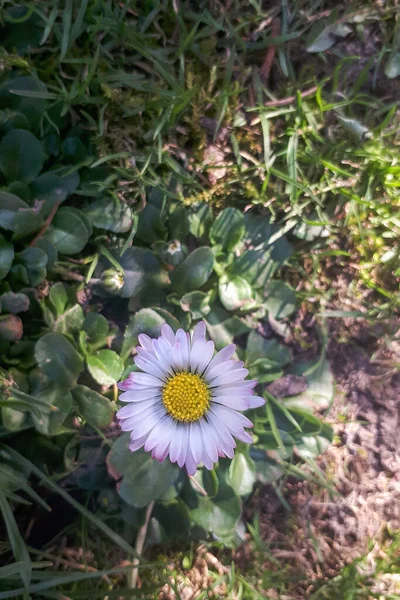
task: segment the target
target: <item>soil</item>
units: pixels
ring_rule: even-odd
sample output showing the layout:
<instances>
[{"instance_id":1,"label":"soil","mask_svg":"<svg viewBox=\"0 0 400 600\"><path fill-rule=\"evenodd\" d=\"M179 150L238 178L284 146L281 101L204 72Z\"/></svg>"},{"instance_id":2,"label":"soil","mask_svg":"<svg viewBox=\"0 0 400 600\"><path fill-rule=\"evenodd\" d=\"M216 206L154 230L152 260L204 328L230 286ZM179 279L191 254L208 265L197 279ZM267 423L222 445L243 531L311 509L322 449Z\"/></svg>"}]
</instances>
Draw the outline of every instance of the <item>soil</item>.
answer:
<instances>
[{"instance_id":1,"label":"soil","mask_svg":"<svg viewBox=\"0 0 400 600\"><path fill-rule=\"evenodd\" d=\"M400 372L393 366L400 361L400 343L394 332L399 332L400 321L391 321L391 337L384 336L381 326L370 326L366 323L348 319L331 326L328 356L336 382L335 398L328 418L334 426L335 442L318 461L329 482L334 485L337 493L331 498L327 489L314 487L307 482L289 481L284 491L285 498L292 510L287 512L271 486L266 486L255 495L248 508L247 518L259 514L261 532L273 557L286 565L298 581L293 590L293 599L305 599L325 581L335 576L345 564L366 553L371 539L378 544L388 535L388 531L400 529L400 437L398 433L400 422ZM237 555L237 562L244 567L250 558L248 546L242 546ZM265 567L275 569L273 562L266 560Z\"/></svg>"}]
</instances>

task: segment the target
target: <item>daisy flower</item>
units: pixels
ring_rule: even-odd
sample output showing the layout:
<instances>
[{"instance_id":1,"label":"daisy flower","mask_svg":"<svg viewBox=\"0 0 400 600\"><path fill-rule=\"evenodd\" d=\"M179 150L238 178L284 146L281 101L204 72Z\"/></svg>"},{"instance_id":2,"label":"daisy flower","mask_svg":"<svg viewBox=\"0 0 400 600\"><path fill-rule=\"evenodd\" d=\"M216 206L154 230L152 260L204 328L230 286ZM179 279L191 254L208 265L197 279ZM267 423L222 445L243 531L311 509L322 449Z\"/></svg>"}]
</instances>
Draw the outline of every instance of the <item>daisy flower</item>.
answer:
<instances>
[{"instance_id":1,"label":"daisy flower","mask_svg":"<svg viewBox=\"0 0 400 600\"><path fill-rule=\"evenodd\" d=\"M206 340L206 325L203 320L197 324L192 335L180 328L175 334L168 324L161 326L161 336L157 339L152 339L145 334L139 334L139 344L134 362L141 372L133 372L118 386L124 391L119 400L129 403L118 411L121 429L130 432L130 450L135 451L144 446L145 452L152 452L152 457L162 462L168 455L171 462L177 462L181 469L184 465L189 475L193 475L201 462L208 469L212 469L219 457L233 457L236 439L250 444L253 440L245 428L253 426L252 422L239 411L262 406L266 401L258 396L253 396L253 389L258 383L254 380L246 380L249 371L243 367L243 362L231 359L237 347L233 344L225 347L214 355L214 342Z\"/></svg>"}]
</instances>

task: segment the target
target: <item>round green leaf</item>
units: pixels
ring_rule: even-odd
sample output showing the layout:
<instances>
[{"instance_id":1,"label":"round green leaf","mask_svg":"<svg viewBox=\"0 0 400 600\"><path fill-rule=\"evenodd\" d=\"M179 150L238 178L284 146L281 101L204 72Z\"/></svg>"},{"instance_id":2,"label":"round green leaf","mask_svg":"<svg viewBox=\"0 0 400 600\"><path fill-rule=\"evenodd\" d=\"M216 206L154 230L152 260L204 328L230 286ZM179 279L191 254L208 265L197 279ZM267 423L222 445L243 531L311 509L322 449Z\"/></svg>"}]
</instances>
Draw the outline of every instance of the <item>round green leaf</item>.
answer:
<instances>
[{"instance_id":1,"label":"round green leaf","mask_svg":"<svg viewBox=\"0 0 400 600\"><path fill-rule=\"evenodd\" d=\"M86 386L82 385L77 385L72 391L73 396L79 408L80 412L87 423L95 427L101 428L109 426L112 421L114 413L114 407L110 400Z\"/></svg>"},{"instance_id":2,"label":"round green leaf","mask_svg":"<svg viewBox=\"0 0 400 600\"><path fill-rule=\"evenodd\" d=\"M4 175L8 181L17 181L30 182L35 179L42 169L45 158L43 146L39 140L31 133L27 131L15 129L5 135L0 144L0 168Z\"/></svg>"},{"instance_id":3,"label":"round green leaf","mask_svg":"<svg viewBox=\"0 0 400 600\"><path fill-rule=\"evenodd\" d=\"M125 233L132 228L133 220L132 208L125 203L110 197L106 197L95 201L84 208L84 213L89 219L93 226L98 228L108 230L117 233Z\"/></svg>"},{"instance_id":4,"label":"round green leaf","mask_svg":"<svg viewBox=\"0 0 400 600\"><path fill-rule=\"evenodd\" d=\"M129 434L123 434L114 444L113 449L108 458L108 462L117 479L122 475L123 479L119 487L118 491L123 500L129 504L136 507L140 507L148 505L152 500L156 500L162 498L169 488L176 480L179 476L180 472L179 468L166 460L161 463L153 459L150 454L140 450L133 452L129 451L129 444L130 438Z\"/></svg>"},{"instance_id":5,"label":"round green leaf","mask_svg":"<svg viewBox=\"0 0 400 600\"><path fill-rule=\"evenodd\" d=\"M6 240L2 234L0 234L0 280L4 278L8 273L11 267L14 257L14 250L13 245Z\"/></svg>"},{"instance_id":6,"label":"round green leaf","mask_svg":"<svg viewBox=\"0 0 400 600\"><path fill-rule=\"evenodd\" d=\"M209 313L211 309L209 304L210 300L210 295L207 293L199 291L193 291L186 294L181 298L180 304L182 309L186 312L190 312L193 319L200 319Z\"/></svg>"},{"instance_id":7,"label":"round green leaf","mask_svg":"<svg viewBox=\"0 0 400 600\"><path fill-rule=\"evenodd\" d=\"M89 239L89 234L84 220L79 212L69 208L63 207L58 210L54 219L45 234L44 238L54 245L57 251L63 254L73 255L83 250Z\"/></svg>"},{"instance_id":8,"label":"round green leaf","mask_svg":"<svg viewBox=\"0 0 400 600\"><path fill-rule=\"evenodd\" d=\"M68 188L62 177L59 176L53 173L45 173L37 178L31 185L32 194L36 200L45 200L46 205L50 210L54 205L56 203L63 203L69 194Z\"/></svg>"},{"instance_id":9,"label":"round green leaf","mask_svg":"<svg viewBox=\"0 0 400 600\"><path fill-rule=\"evenodd\" d=\"M212 251L209 247L200 247L195 250L177 267L170 272L170 277L173 288L176 292L182 294L199 289L206 283L212 273L214 258Z\"/></svg>"},{"instance_id":10,"label":"round green leaf","mask_svg":"<svg viewBox=\"0 0 400 600\"><path fill-rule=\"evenodd\" d=\"M20 76L6 82L0 87L0 108L9 107L25 115L34 128L38 127L41 119L45 110L46 100L43 98L24 96L24 92L32 92L45 94L47 90L46 86L39 80L31 76Z\"/></svg>"},{"instance_id":11,"label":"round green leaf","mask_svg":"<svg viewBox=\"0 0 400 600\"><path fill-rule=\"evenodd\" d=\"M255 306L255 302L251 285L244 279L239 277L235 277L231 279L225 276L220 279L219 284L219 297L221 302L225 309L230 311L239 310L248 310Z\"/></svg>"},{"instance_id":12,"label":"round green leaf","mask_svg":"<svg viewBox=\"0 0 400 600\"><path fill-rule=\"evenodd\" d=\"M77 164L81 163L85 161L88 155L88 151L84 143L77 137L71 136L65 140L63 144L63 148L64 160L69 163L73 164Z\"/></svg>"},{"instance_id":13,"label":"round green leaf","mask_svg":"<svg viewBox=\"0 0 400 600\"><path fill-rule=\"evenodd\" d=\"M204 497L200 497L196 508L191 510L191 514L194 521L205 530L211 532L217 537L223 537L233 532L241 513L241 502L239 497L235 495L234 490L229 486L225 485L219 488L218 494L214 498Z\"/></svg>"},{"instance_id":14,"label":"round green leaf","mask_svg":"<svg viewBox=\"0 0 400 600\"><path fill-rule=\"evenodd\" d=\"M0 302L2 306L3 311L15 314L29 310L30 302L29 298L26 294L22 293L6 292L0 296Z\"/></svg>"},{"instance_id":15,"label":"round green leaf","mask_svg":"<svg viewBox=\"0 0 400 600\"><path fill-rule=\"evenodd\" d=\"M155 509L154 515L160 523L164 529L169 538L179 538L177 539L187 538L190 532L191 526L190 511L186 504L180 499L174 499L170 501L158 504Z\"/></svg>"},{"instance_id":16,"label":"round green leaf","mask_svg":"<svg viewBox=\"0 0 400 600\"><path fill-rule=\"evenodd\" d=\"M266 299L264 304L267 309L269 314L275 319L282 319L290 315L294 312L296 304L296 295L293 289L285 283L281 281L271 281L267 289Z\"/></svg>"},{"instance_id":17,"label":"round green leaf","mask_svg":"<svg viewBox=\"0 0 400 600\"><path fill-rule=\"evenodd\" d=\"M35 287L43 281L47 273L46 268L48 260L47 254L41 248L29 247L18 255L18 261L25 267L27 274L29 284L33 287Z\"/></svg>"},{"instance_id":18,"label":"round green leaf","mask_svg":"<svg viewBox=\"0 0 400 600\"><path fill-rule=\"evenodd\" d=\"M251 493L256 479L256 471L254 462L247 453L237 450L231 462L229 469L229 482L236 493L240 496Z\"/></svg>"},{"instance_id":19,"label":"round green leaf","mask_svg":"<svg viewBox=\"0 0 400 600\"><path fill-rule=\"evenodd\" d=\"M63 335L55 333L48 333L38 340L35 347L35 357L39 366L46 375L52 380L59 383L59 385L71 388L76 384L77 379L84 368L83 362L80 356L73 346Z\"/></svg>"},{"instance_id":20,"label":"round green leaf","mask_svg":"<svg viewBox=\"0 0 400 600\"><path fill-rule=\"evenodd\" d=\"M104 316L97 313L89 312L86 316L83 326L83 330L88 334L89 338L89 342L94 343L100 342L106 338L109 332L109 327L107 319Z\"/></svg>"},{"instance_id":21,"label":"round green leaf","mask_svg":"<svg viewBox=\"0 0 400 600\"><path fill-rule=\"evenodd\" d=\"M274 339L267 339L265 338L255 331L252 331L248 337L246 351L246 361L249 365L256 362L259 359L267 359L280 366L283 366L291 362L291 354L287 347L280 344Z\"/></svg>"},{"instance_id":22,"label":"round green leaf","mask_svg":"<svg viewBox=\"0 0 400 600\"><path fill-rule=\"evenodd\" d=\"M244 223L244 216L239 210L232 208L225 208L218 216L211 227L210 234L210 239L213 244L221 245L223 250L228 252L232 250L243 237L245 232Z\"/></svg>"},{"instance_id":23,"label":"round green leaf","mask_svg":"<svg viewBox=\"0 0 400 600\"><path fill-rule=\"evenodd\" d=\"M138 343L138 335L141 333L145 333L151 337L157 337L160 335L161 327L166 321L175 331L179 326L179 322L167 311L159 309L144 308L136 312L134 316L131 316L125 331L121 352L122 357L126 359L132 350Z\"/></svg>"},{"instance_id":24,"label":"round green leaf","mask_svg":"<svg viewBox=\"0 0 400 600\"><path fill-rule=\"evenodd\" d=\"M120 295L126 298L136 295L148 284L156 280L161 274L160 265L159 261L151 251L136 247L132 247L127 249L119 261L124 271L124 278L125 282Z\"/></svg>"},{"instance_id":25,"label":"round green leaf","mask_svg":"<svg viewBox=\"0 0 400 600\"><path fill-rule=\"evenodd\" d=\"M118 382L124 370L124 363L117 353L111 350L104 349L97 352L93 355L87 356L87 363L88 369L93 378L101 385L106 386L111 386Z\"/></svg>"}]
</instances>

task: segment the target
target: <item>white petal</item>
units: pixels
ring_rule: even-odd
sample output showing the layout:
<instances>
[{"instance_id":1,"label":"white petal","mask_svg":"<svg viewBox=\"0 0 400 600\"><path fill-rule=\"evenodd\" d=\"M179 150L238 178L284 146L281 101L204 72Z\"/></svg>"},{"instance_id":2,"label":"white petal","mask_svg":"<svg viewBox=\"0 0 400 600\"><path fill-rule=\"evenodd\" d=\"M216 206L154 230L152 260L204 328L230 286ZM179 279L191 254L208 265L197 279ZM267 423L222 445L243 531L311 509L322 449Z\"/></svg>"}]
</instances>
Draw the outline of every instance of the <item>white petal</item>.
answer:
<instances>
[{"instance_id":1,"label":"white petal","mask_svg":"<svg viewBox=\"0 0 400 600\"><path fill-rule=\"evenodd\" d=\"M244 364L242 361L229 360L222 363L218 365L211 369L207 368L207 370L204 376L207 382L211 382L217 377L231 371L238 370L242 368Z\"/></svg>"},{"instance_id":2,"label":"white petal","mask_svg":"<svg viewBox=\"0 0 400 600\"><path fill-rule=\"evenodd\" d=\"M140 344L146 351L151 352L152 350L152 339L146 334L141 333L143 334L139 334L138 339L138 340Z\"/></svg>"},{"instance_id":3,"label":"white petal","mask_svg":"<svg viewBox=\"0 0 400 600\"><path fill-rule=\"evenodd\" d=\"M249 408L257 408L263 406L265 403L265 399L259 396L251 396L249 399Z\"/></svg>"},{"instance_id":4,"label":"white petal","mask_svg":"<svg viewBox=\"0 0 400 600\"><path fill-rule=\"evenodd\" d=\"M192 336L192 341L191 339L192 347L197 341L201 340L205 341L206 327L205 323L204 321L200 321L195 327Z\"/></svg>"},{"instance_id":5,"label":"white petal","mask_svg":"<svg viewBox=\"0 0 400 600\"><path fill-rule=\"evenodd\" d=\"M182 365L182 370L187 371L189 366L190 350L190 338L189 334L182 329L178 329L176 335L176 339L180 346Z\"/></svg>"},{"instance_id":6,"label":"white petal","mask_svg":"<svg viewBox=\"0 0 400 600\"><path fill-rule=\"evenodd\" d=\"M204 352L199 361L198 364L197 373L202 374L208 365L213 355L215 347L214 342L210 341L208 341L205 345Z\"/></svg>"},{"instance_id":7,"label":"white petal","mask_svg":"<svg viewBox=\"0 0 400 600\"><path fill-rule=\"evenodd\" d=\"M222 362L229 360L234 353L236 349L236 344L232 344L225 347L216 354L211 361L205 374L206 376L210 370L217 366Z\"/></svg>"},{"instance_id":8,"label":"white petal","mask_svg":"<svg viewBox=\"0 0 400 600\"><path fill-rule=\"evenodd\" d=\"M182 442L183 431L183 427L181 427L178 423L175 431L175 435L172 437L170 445L170 458L171 462L176 462L179 454Z\"/></svg>"},{"instance_id":9,"label":"white petal","mask_svg":"<svg viewBox=\"0 0 400 600\"><path fill-rule=\"evenodd\" d=\"M173 362L172 355L172 351L171 347L167 341L162 338L157 339L159 340L153 340L153 346L154 352L159 363L161 368L170 375L174 374L172 363Z\"/></svg>"},{"instance_id":10,"label":"white petal","mask_svg":"<svg viewBox=\"0 0 400 600\"><path fill-rule=\"evenodd\" d=\"M138 390L130 390L121 394L118 399L125 402L139 402L153 398L156 399L161 398L160 393L160 388L153 388L142 388Z\"/></svg>"},{"instance_id":11,"label":"white petal","mask_svg":"<svg viewBox=\"0 0 400 600\"><path fill-rule=\"evenodd\" d=\"M171 419L171 423L167 425L164 433L164 437L160 439L154 448L152 454L154 458L160 461L164 460L166 456L170 450L170 445L172 440L175 436L176 431L177 423Z\"/></svg>"},{"instance_id":12,"label":"white petal","mask_svg":"<svg viewBox=\"0 0 400 600\"><path fill-rule=\"evenodd\" d=\"M218 451L216 442L214 436L214 431L207 422L203 418L199 422L201 429L202 436L203 442L203 447L204 451L208 456L214 463L218 461Z\"/></svg>"},{"instance_id":13,"label":"white petal","mask_svg":"<svg viewBox=\"0 0 400 600\"><path fill-rule=\"evenodd\" d=\"M241 368L216 377L210 385L211 387L215 387L221 385L228 384L228 383L232 385L233 383L243 381L248 374L248 369Z\"/></svg>"},{"instance_id":14,"label":"white petal","mask_svg":"<svg viewBox=\"0 0 400 600\"><path fill-rule=\"evenodd\" d=\"M252 427L253 423L242 414L225 406L214 403L210 409L210 412L214 414L222 423L224 423L230 432L237 437L237 432L242 432L244 427Z\"/></svg>"},{"instance_id":15,"label":"white petal","mask_svg":"<svg viewBox=\"0 0 400 600\"><path fill-rule=\"evenodd\" d=\"M211 402L216 402L215 403L224 405L235 410L241 411L246 410L250 408L249 403L247 399L230 396L220 395L222 396L218 396L212 397Z\"/></svg>"},{"instance_id":16,"label":"white petal","mask_svg":"<svg viewBox=\"0 0 400 600\"><path fill-rule=\"evenodd\" d=\"M188 425L184 424L184 425L181 424L182 429L182 433L180 450L178 455L177 460L178 465L182 468L185 463L187 453L188 445L188 435L189 429Z\"/></svg>"},{"instance_id":17,"label":"white petal","mask_svg":"<svg viewBox=\"0 0 400 600\"><path fill-rule=\"evenodd\" d=\"M125 419L136 415L152 406L153 404L157 403L157 399L152 398L143 401L129 404L120 409L115 416L119 419ZM161 401L161 398L158 399Z\"/></svg>"},{"instance_id":18,"label":"white petal","mask_svg":"<svg viewBox=\"0 0 400 600\"><path fill-rule=\"evenodd\" d=\"M134 360L135 364L143 371L163 381L165 381L167 377L160 367L156 365L151 361L145 358L140 356L136 356Z\"/></svg>"},{"instance_id":19,"label":"white petal","mask_svg":"<svg viewBox=\"0 0 400 600\"><path fill-rule=\"evenodd\" d=\"M172 346L175 342L175 335L171 327L166 323L161 326L161 334L164 339L166 339Z\"/></svg>"},{"instance_id":20,"label":"white petal","mask_svg":"<svg viewBox=\"0 0 400 600\"><path fill-rule=\"evenodd\" d=\"M171 439L171 433L174 422L167 413L157 424L152 430L148 436L144 449L147 452L152 450L161 442L166 441L169 443Z\"/></svg>"},{"instance_id":21,"label":"white petal","mask_svg":"<svg viewBox=\"0 0 400 600\"><path fill-rule=\"evenodd\" d=\"M145 373L137 372L131 374L132 378L132 382L143 386L156 387L162 387L164 384L160 379L149 374Z\"/></svg>"},{"instance_id":22,"label":"white petal","mask_svg":"<svg viewBox=\"0 0 400 600\"><path fill-rule=\"evenodd\" d=\"M182 371L183 367L183 361L180 342L175 342L175 343L172 348L172 353L174 364L174 369L178 371Z\"/></svg>"},{"instance_id":23,"label":"white petal","mask_svg":"<svg viewBox=\"0 0 400 600\"><path fill-rule=\"evenodd\" d=\"M165 414L165 410L163 406L156 406L158 407L148 409L140 418L134 419L136 422L134 425L134 429L131 434L131 440L137 439L143 435L148 434L152 429Z\"/></svg>"},{"instance_id":24,"label":"white petal","mask_svg":"<svg viewBox=\"0 0 400 600\"><path fill-rule=\"evenodd\" d=\"M189 439L191 451L193 457L197 464L201 462L203 450L202 437L200 426L198 422L194 422L190 424Z\"/></svg>"},{"instance_id":25,"label":"white petal","mask_svg":"<svg viewBox=\"0 0 400 600\"><path fill-rule=\"evenodd\" d=\"M199 365L206 348L206 344L205 340L197 340L192 346L190 354L190 369L192 373L197 372Z\"/></svg>"}]
</instances>

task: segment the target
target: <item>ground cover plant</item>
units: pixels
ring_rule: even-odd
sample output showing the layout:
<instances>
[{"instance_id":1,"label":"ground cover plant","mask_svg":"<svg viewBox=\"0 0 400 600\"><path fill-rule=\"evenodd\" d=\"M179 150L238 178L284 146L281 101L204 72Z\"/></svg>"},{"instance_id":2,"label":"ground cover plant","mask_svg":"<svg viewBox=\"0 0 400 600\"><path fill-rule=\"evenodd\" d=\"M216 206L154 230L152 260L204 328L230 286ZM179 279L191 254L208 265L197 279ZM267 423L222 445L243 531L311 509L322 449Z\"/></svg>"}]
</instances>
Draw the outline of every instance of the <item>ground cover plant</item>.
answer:
<instances>
[{"instance_id":1,"label":"ground cover plant","mask_svg":"<svg viewBox=\"0 0 400 600\"><path fill-rule=\"evenodd\" d=\"M327 317L387 318L399 305L398 136L397 132L398 42L396 3L339 6L328 2L264 3L155 3L46 0L41 3L1 3L2 51L0 97L0 328L1 390L0 507L4 522L1 539L0 597L185 597L177 564L192 570L191 597L203 597L193 578L199 564L217 565L217 581L203 580L208 597L259 597L311 593L289 570L273 557L260 580L265 555L271 558L269 534L260 537L256 519L264 510L257 503L269 489L283 510L290 510L285 491L296 479L334 499L336 480L328 465L315 461L332 443L336 416L330 417L335 388L328 358L332 328ZM141 449L132 454L114 416L119 404L117 383L137 369L132 362L139 335L159 336L162 324L191 331L202 320L218 351L232 342L266 404L247 413L255 426L253 445L239 443L233 459L221 459L215 470L199 469L193 477L167 460L159 464ZM247 543L251 534L256 567L236 560L242 573L189 553L203 541L214 542L222 557ZM392 335L373 358L396 377L395 340ZM83 547L82 561L59 559L49 549L65 535L69 546ZM317 597L337 593L337 581L312 588ZM146 543L152 567L136 562ZM176 552L172 576L168 564L168 552Z\"/></svg>"}]
</instances>

